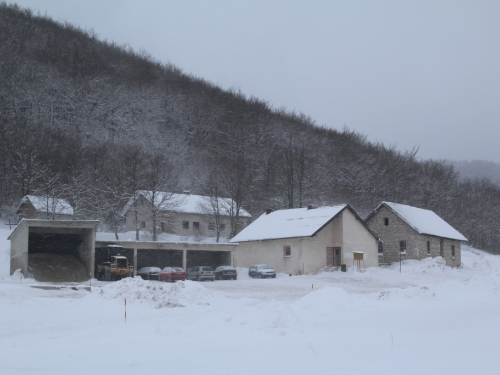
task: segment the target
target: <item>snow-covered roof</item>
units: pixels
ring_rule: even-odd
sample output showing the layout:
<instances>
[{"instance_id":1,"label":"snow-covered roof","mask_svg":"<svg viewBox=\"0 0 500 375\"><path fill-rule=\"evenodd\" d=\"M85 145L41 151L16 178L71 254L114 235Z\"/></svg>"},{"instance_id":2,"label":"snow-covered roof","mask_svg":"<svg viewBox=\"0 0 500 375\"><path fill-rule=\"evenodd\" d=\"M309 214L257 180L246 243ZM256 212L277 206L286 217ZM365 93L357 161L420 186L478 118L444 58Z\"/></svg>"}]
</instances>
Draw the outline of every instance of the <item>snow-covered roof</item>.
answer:
<instances>
[{"instance_id":1,"label":"snow-covered roof","mask_svg":"<svg viewBox=\"0 0 500 375\"><path fill-rule=\"evenodd\" d=\"M31 202L36 211L40 213L60 214L67 215L73 215L73 209L69 203L64 199L58 198L37 196L31 195L26 195L21 199L21 204Z\"/></svg>"},{"instance_id":2,"label":"snow-covered roof","mask_svg":"<svg viewBox=\"0 0 500 375\"><path fill-rule=\"evenodd\" d=\"M386 205L396 213L403 220L420 234L426 234L451 239L463 241L468 241L465 237L440 217L432 211L407 205L389 202L382 202L375 211L377 211L382 205Z\"/></svg>"},{"instance_id":3,"label":"snow-covered roof","mask_svg":"<svg viewBox=\"0 0 500 375\"><path fill-rule=\"evenodd\" d=\"M305 237L309 237L314 235L338 214L348 206L344 205L321 207L313 209L303 208L278 210L267 214L263 214L229 241L232 243L265 240L288 238Z\"/></svg>"},{"instance_id":4,"label":"snow-covered roof","mask_svg":"<svg viewBox=\"0 0 500 375\"><path fill-rule=\"evenodd\" d=\"M158 207L164 205L166 211L185 213L204 214L210 206L210 197L206 196L190 194L180 194L165 192L156 192L155 198L155 202ZM219 205L221 208L221 214L224 216L230 216L229 214L233 201L228 198L219 198ZM151 202L152 192L145 190L140 190L136 191L136 200L142 195ZM134 200L132 197L124 208L121 214L125 215L133 205ZM251 217L251 215L244 209L240 208L239 217Z\"/></svg>"}]
</instances>

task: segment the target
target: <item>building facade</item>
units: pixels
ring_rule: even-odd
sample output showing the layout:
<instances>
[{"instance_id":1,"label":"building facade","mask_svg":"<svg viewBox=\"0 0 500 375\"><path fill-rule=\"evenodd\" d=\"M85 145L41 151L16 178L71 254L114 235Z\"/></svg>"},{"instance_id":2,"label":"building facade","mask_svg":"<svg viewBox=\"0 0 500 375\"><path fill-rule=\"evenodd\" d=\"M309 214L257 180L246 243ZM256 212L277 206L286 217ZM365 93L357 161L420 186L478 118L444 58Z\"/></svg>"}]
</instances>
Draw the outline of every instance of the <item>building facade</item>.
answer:
<instances>
[{"instance_id":1,"label":"building facade","mask_svg":"<svg viewBox=\"0 0 500 375\"><path fill-rule=\"evenodd\" d=\"M382 202L366 219L366 223L381 239L378 249L379 264L387 264L407 259L420 260L429 257L442 256L448 266L457 267L461 266L461 243L468 240L432 211L422 209L415 207L388 202Z\"/></svg>"}]
</instances>

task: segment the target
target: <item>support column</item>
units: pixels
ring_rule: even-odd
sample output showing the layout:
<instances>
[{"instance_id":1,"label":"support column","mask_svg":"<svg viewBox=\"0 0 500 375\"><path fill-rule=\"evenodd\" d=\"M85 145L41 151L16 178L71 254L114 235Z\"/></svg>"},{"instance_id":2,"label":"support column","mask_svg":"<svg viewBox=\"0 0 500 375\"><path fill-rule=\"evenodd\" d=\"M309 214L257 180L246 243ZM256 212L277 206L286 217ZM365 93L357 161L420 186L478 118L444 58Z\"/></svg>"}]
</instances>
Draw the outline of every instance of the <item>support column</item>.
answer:
<instances>
[{"instance_id":1,"label":"support column","mask_svg":"<svg viewBox=\"0 0 500 375\"><path fill-rule=\"evenodd\" d=\"M137 248L134 248L133 253L133 263L134 269L133 276L135 277L137 274Z\"/></svg>"},{"instance_id":2,"label":"support column","mask_svg":"<svg viewBox=\"0 0 500 375\"><path fill-rule=\"evenodd\" d=\"M182 265L184 270L186 270L187 264L187 250L185 249L181 250L183 251L183 256Z\"/></svg>"}]
</instances>

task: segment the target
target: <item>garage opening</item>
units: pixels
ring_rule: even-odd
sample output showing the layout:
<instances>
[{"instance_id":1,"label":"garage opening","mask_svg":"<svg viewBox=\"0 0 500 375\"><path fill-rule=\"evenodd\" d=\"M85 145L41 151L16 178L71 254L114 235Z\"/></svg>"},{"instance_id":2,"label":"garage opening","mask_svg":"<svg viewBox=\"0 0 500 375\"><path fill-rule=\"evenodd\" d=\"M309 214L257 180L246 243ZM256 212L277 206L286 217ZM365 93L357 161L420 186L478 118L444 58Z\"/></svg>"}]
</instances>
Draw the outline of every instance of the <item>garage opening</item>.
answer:
<instances>
[{"instance_id":1,"label":"garage opening","mask_svg":"<svg viewBox=\"0 0 500 375\"><path fill-rule=\"evenodd\" d=\"M28 234L28 276L33 278L38 281L47 282L81 282L90 279L92 271L90 265L93 247L92 241L93 235L92 229L75 228L30 227Z\"/></svg>"},{"instance_id":2,"label":"garage opening","mask_svg":"<svg viewBox=\"0 0 500 375\"><path fill-rule=\"evenodd\" d=\"M182 250L158 250L147 249L143 250L137 250L137 270L139 270L143 267L158 267L163 269L168 266L173 267L183 267Z\"/></svg>"},{"instance_id":3,"label":"garage opening","mask_svg":"<svg viewBox=\"0 0 500 375\"><path fill-rule=\"evenodd\" d=\"M215 269L219 266L224 265L231 265L231 251L215 251L193 250L187 250L187 268L199 266L209 266Z\"/></svg>"}]
</instances>

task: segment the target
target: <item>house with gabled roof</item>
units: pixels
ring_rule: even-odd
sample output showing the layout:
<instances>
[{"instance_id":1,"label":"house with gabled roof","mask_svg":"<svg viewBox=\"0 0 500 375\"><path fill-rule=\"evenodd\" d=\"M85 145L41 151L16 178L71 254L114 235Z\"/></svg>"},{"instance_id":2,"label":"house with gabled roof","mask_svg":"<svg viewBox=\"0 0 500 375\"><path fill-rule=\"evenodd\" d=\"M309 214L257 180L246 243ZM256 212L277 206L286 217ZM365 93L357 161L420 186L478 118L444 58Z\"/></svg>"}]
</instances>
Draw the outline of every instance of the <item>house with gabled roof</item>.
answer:
<instances>
[{"instance_id":1,"label":"house with gabled roof","mask_svg":"<svg viewBox=\"0 0 500 375\"><path fill-rule=\"evenodd\" d=\"M44 196L27 195L22 198L19 206L16 212L19 220L24 219L37 219L60 220L71 220L73 217L73 209L69 202L64 199L60 198Z\"/></svg>"},{"instance_id":2,"label":"house with gabled roof","mask_svg":"<svg viewBox=\"0 0 500 375\"><path fill-rule=\"evenodd\" d=\"M234 202L228 198L221 198L215 199L211 197L186 193L181 194L166 192L153 192L145 190L138 190L133 198L129 200L122 211L127 231L136 231L136 224L140 230L152 232L153 224L153 210L156 210L158 233L169 233L182 236L200 236L215 237L217 231L224 237L230 237L231 217L235 216L234 212L235 206ZM246 211L240 207L238 218L238 229L245 228L252 216Z\"/></svg>"},{"instance_id":3,"label":"house with gabled roof","mask_svg":"<svg viewBox=\"0 0 500 375\"><path fill-rule=\"evenodd\" d=\"M378 257L377 250L378 238L369 228L363 220L350 205L338 205L329 207L285 209L272 212L268 210L229 241L238 245L234 252L234 264L239 267L248 267L254 264L267 264L279 272L290 274L298 274L309 273L327 266L339 267L344 264L348 267L353 265L353 252L363 253L364 267L378 266Z\"/></svg>"},{"instance_id":4,"label":"house with gabled roof","mask_svg":"<svg viewBox=\"0 0 500 375\"><path fill-rule=\"evenodd\" d=\"M461 266L461 243L468 241L464 236L444 220L432 211L407 205L389 202L382 202L366 219L366 223L381 239L379 246L379 263L386 263L398 262L407 259L423 259L429 257L443 257L447 265L455 267Z\"/></svg>"}]
</instances>

